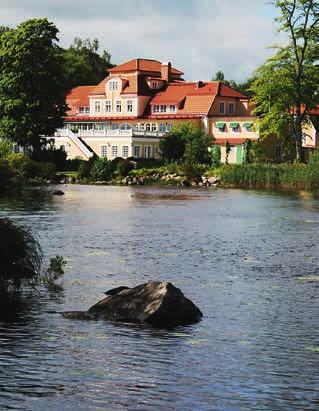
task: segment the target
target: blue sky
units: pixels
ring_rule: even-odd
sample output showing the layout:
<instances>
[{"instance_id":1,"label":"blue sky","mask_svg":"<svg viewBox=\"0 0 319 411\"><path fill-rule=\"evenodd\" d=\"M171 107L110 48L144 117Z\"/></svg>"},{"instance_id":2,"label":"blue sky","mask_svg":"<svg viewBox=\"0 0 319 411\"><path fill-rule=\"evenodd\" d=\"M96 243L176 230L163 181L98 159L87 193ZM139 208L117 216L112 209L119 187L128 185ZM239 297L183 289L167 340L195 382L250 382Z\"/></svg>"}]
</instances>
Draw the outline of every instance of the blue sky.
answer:
<instances>
[{"instance_id":1,"label":"blue sky","mask_svg":"<svg viewBox=\"0 0 319 411\"><path fill-rule=\"evenodd\" d=\"M226 78L241 81L248 77L258 65L262 63L272 52L267 47L280 41L273 20L277 11L265 0L76 0L0 0L0 24L13 26L26 19L36 17L47 17L56 24L60 31L60 38L62 46L68 46L75 36L98 38L102 47L108 50L112 56L112 62L116 64L138 57L151 58L163 61L171 61L174 66L184 71L186 80L209 80L217 70L224 70Z\"/></svg>"}]
</instances>

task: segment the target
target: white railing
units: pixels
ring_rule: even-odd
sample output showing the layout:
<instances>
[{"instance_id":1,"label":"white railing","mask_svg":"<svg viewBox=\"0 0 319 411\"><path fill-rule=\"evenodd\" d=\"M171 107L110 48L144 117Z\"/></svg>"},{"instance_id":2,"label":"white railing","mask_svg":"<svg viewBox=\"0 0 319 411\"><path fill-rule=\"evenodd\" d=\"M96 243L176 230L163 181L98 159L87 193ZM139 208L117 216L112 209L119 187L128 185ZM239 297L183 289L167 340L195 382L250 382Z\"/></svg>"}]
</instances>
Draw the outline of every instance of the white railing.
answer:
<instances>
[{"instance_id":1,"label":"white railing","mask_svg":"<svg viewBox=\"0 0 319 411\"><path fill-rule=\"evenodd\" d=\"M60 129L55 132L55 137L68 137L82 152L87 158L91 158L93 156L93 152L88 149L84 143L80 140L78 136L69 129L67 128L62 128L64 129Z\"/></svg>"}]
</instances>

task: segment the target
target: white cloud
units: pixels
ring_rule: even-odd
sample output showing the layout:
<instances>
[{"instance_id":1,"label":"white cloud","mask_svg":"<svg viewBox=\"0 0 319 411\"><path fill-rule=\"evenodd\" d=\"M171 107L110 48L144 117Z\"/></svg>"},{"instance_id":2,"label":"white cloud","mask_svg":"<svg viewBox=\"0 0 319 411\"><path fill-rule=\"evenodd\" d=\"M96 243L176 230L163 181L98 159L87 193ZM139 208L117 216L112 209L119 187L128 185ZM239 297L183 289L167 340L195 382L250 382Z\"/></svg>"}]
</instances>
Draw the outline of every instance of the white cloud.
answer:
<instances>
[{"instance_id":1,"label":"white cloud","mask_svg":"<svg viewBox=\"0 0 319 411\"><path fill-rule=\"evenodd\" d=\"M28 0L27 5L21 6L26 1L16 0L0 0L0 10L3 24L12 25L31 17L41 17L46 16L56 24L60 30L60 37L63 45L68 45L75 36L99 38L102 48L107 48L112 55L112 62L119 63L137 57L155 58L164 61L170 61L185 72L185 79L210 79L213 73L220 69L224 70L227 78L242 80L251 74L256 67L263 62L270 52L266 47L274 43L276 34L272 18L273 11L270 6L264 6L264 0L131 0L114 1L108 0L80 0L76 2L67 0Z\"/></svg>"}]
</instances>

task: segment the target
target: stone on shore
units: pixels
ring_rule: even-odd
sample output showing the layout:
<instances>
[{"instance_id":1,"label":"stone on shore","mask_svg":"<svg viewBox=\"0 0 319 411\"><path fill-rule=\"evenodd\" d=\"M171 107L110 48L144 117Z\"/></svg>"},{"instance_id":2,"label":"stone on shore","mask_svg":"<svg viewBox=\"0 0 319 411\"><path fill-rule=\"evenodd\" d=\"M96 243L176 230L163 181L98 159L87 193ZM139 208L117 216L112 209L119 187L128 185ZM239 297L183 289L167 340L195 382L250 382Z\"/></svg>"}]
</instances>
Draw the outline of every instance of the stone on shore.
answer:
<instances>
[{"instance_id":1,"label":"stone on shore","mask_svg":"<svg viewBox=\"0 0 319 411\"><path fill-rule=\"evenodd\" d=\"M61 190L55 190L50 193L53 195L61 196L64 195L64 192Z\"/></svg>"},{"instance_id":2,"label":"stone on shore","mask_svg":"<svg viewBox=\"0 0 319 411\"><path fill-rule=\"evenodd\" d=\"M74 319L105 320L111 321L134 322L144 322L156 326L168 327L191 324L200 321L203 314L193 302L184 296L182 292L172 284L168 282L158 282L152 281L126 290L123 286L123 291L118 291L120 288L109 290L113 293L94 305L86 312L67 312L63 314L65 318Z\"/></svg>"}]
</instances>

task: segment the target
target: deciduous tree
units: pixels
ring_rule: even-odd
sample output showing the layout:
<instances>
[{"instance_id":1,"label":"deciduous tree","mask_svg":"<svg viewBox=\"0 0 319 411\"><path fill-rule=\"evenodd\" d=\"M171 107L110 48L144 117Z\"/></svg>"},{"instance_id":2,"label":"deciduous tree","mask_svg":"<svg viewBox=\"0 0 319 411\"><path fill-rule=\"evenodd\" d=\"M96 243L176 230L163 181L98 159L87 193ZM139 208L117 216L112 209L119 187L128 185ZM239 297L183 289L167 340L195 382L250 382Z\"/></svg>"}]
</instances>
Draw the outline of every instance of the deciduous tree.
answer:
<instances>
[{"instance_id":1,"label":"deciduous tree","mask_svg":"<svg viewBox=\"0 0 319 411\"><path fill-rule=\"evenodd\" d=\"M45 19L34 19L23 22L15 29L7 30L1 35L0 50L0 135L22 145L30 145L37 149L41 146L42 136L52 134L63 122L62 118L66 110L63 64L58 46L58 30L54 24Z\"/></svg>"},{"instance_id":2,"label":"deciduous tree","mask_svg":"<svg viewBox=\"0 0 319 411\"><path fill-rule=\"evenodd\" d=\"M296 148L296 161L303 161L302 150L303 126L309 122L311 111L319 102L319 70L317 65L319 57L319 2L315 0L277 0L273 2L280 12L278 20L280 24L279 30L288 33L288 44L282 47L276 46L276 54L257 70L256 78L251 87L255 95L256 111L261 117L260 126L260 131L262 135L274 134L283 138L289 136L294 139Z\"/></svg>"}]
</instances>

